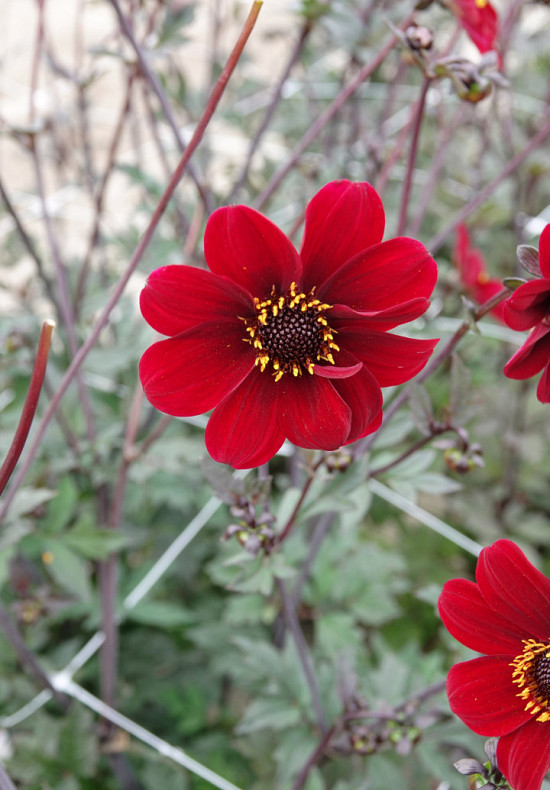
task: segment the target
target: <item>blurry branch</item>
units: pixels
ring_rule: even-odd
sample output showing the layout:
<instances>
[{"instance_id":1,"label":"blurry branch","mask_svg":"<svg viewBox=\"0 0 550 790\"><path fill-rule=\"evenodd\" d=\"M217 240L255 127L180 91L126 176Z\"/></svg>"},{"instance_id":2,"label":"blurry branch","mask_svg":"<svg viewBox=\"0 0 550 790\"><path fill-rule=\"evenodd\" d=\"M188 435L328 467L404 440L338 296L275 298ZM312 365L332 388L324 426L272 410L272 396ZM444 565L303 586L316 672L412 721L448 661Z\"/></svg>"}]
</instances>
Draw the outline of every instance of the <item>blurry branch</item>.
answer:
<instances>
[{"instance_id":1,"label":"blurry branch","mask_svg":"<svg viewBox=\"0 0 550 790\"><path fill-rule=\"evenodd\" d=\"M116 611L118 572L118 554L115 553L100 565L102 631L105 639L101 651L101 689L103 701L110 705L114 705L118 651L118 631ZM121 523L127 482L128 468L134 457L131 451L134 445L139 426L139 418L143 401L143 390L138 380L132 399L126 425L122 457L114 489L107 526L111 529L118 529Z\"/></svg>"},{"instance_id":2,"label":"blurry branch","mask_svg":"<svg viewBox=\"0 0 550 790\"><path fill-rule=\"evenodd\" d=\"M280 545L287 537L293 526L315 477L317 471L324 461L324 452L312 468L308 469L308 476L306 481L303 486L300 496L293 510L284 527L276 538L276 545Z\"/></svg>"},{"instance_id":3,"label":"blurry branch","mask_svg":"<svg viewBox=\"0 0 550 790\"><path fill-rule=\"evenodd\" d=\"M16 789L8 775L2 765L0 763L0 790L16 790Z\"/></svg>"},{"instance_id":4,"label":"blurry branch","mask_svg":"<svg viewBox=\"0 0 550 790\"><path fill-rule=\"evenodd\" d=\"M53 227L47 203L41 159L38 152L38 144L39 136L33 132L29 137L29 149L33 165L41 211L51 255L55 269L62 325L67 337L71 356L74 358L78 348L78 343L76 333L75 318L70 297L66 267L63 261L57 239ZM29 120L31 129L35 123L35 97L38 87L39 66L44 40L44 3L39 3L38 27L33 58L29 96L30 100ZM88 440L93 441L95 437L95 428L93 415L86 387L79 370L76 380L87 428Z\"/></svg>"},{"instance_id":5,"label":"blurry branch","mask_svg":"<svg viewBox=\"0 0 550 790\"><path fill-rule=\"evenodd\" d=\"M17 229L20 238L27 251L36 264L38 275L43 284L48 297L54 307L59 318L61 318L61 310L51 282L46 273L42 259L41 259L31 238L26 231L15 209L8 196L1 178L0 179L0 196Z\"/></svg>"},{"instance_id":6,"label":"blurry branch","mask_svg":"<svg viewBox=\"0 0 550 790\"><path fill-rule=\"evenodd\" d=\"M116 154L129 111L132 87L136 76L136 71L132 70L127 78L126 93L109 148L106 165L99 185L95 192L94 199L94 207L95 211L93 225L84 259L78 277L74 298L74 311L78 315L85 291L85 287L93 253L99 240L101 219L106 190L109 179L113 172Z\"/></svg>"},{"instance_id":7,"label":"blurry branch","mask_svg":"<svg viewBox=\"0 0 550 790\"><path fill-rule=\"evenodd\" d=\"M52 331L55 325L53 321L47 321L43 324L40 336L37 354L27 394L18 426L7 455L0 469L0 496L4 490L24 447L35 413L45 373L50 348Z\"/></svg>"},{"instance_id":8,"label":"blurry branch","mask_svg":"<svg viewBox=\"0 0 550 790\"><path fill-rule=\"evenodd\" d=\"M281 183L313 140L332 118L338 113L345 103L355 92L360 86L381 64L399 40L397 35L392 35L374 60L362 67L355 77L339 94L325 111L315 121L292 151L287 162L275 173L255 202L255 209L261 209ZM410 13L399 28L405 29L410 23L414 15Z\"/></svg>"},{"instance_id":9,"label":"blurry branch","mask_svg":"<svg viewBox=\"0 0 550 790\"><path fill-rule=\"evenodd\" d=\"M164 172L164 176L168 180L171 172L170 167L159 132L158 125L158 121L151 103L151 93L147 84L142 82L142 91L143 101L153 140L157 149L159 160ZM183 235L189 232L190 223L185 215L182 207L177 195L174 195L173 201L176 217L176 226L179 233ZM203 208L201 203L197 201L197 207Z\"/></svg>"},{"instance_id":10,"label":"blurry branch","mask_svg":"<svg viewBox=\"0 0 550 790\"><path fill-rule=\"evenodd\" d=\"M160 104L165 117L174 134L180 152L185 153L186 147L165 93L159 80L149 64L143 48L137 40L129 22L123 13L118 0L110 0L119 21L121 29L133 48L137 57L141 71L149 83ZM204 185L201 181L194 167L189 163L188 168L189 174L195 184L208 213L213 212L212 198Z\"/></svg>"},{"instance_id":11,"label":"blurry branch","mask_svg":"<svg viewBox=\"0 0 550 790\"><path fill-rule=\"evenodd\" d=\"M252 159L281 99L284 85L288 79L293 68L301 54L307 39L313 27L311 20L307 19L304 23L299 37L292 51L281 76L273 91L273 96L260 126L250 143L245 162L240 175L232 189L227 199L227 203L233 202L237 194L247 180L248 175Z\"/></svg>"},{"instance_id":12,"label":"blurry branch","mask_svg":"<svg viewBox=\"0 0 550 790\"><path fill-rule=\"evenodd\" d=\"M401 237L405 230L407 222L407 213L416 157L422 122L426 105L426 99L432 80L427 75L423 82L419 99L417 103L412 137L404 182L402 192L400 209L396 235Z\"/></svg>"},{"instance_id":13,"label":"blurry branch","mask_svg":"<svg viewBox=\"0 0 550 790\"><path fill-rule=\"evenodd\" d=\"M229 79L235 68L255 24L261 8L261 2L255 0L239 37L213 90L193 135L144 233L134 252L126 269L110 297L103 311L95 323L87 339L72 360L42 420L28 454L7 495L0 513L0 521L7 512L15 494L25 477L34 459L48 426L72 380L89 352L93 348L113 309L118 302L131 276L140 262L150 242L164 212L184 173L191 157L198 146L224 92Z\"/></svg>"},{"instance_id":14,"label":"blurry branch","mask_svg":"<svg viewBox=\"0 0 550 790\"><path fill-rule=\"evenodd\" d=\"M412 718L421 704L445 690L446 680L441 680L413 694L400 704L391 709L383 711L375 711L360 708L343 712L341 716L324 734L304 765L292 787L292 790L301 790L305 784L312 768L319 763L329 747L333 739L348 730L351 722L360 719L373 719L374 723L370 727L374 727L380 722L398 722L406 726L406 720ZM432 714L429 723L439 718L442 714ZM368 735L368 725L366 734Z\"/></svg>"},{"instance_id":15,"label":"blurry branch","mask_svg":"<svg viewBox=\"0 0 550 790\"><path fill-rule=\"evenodd\" d=\"M408 231L412 237L416 237L420 229L434 191L440 182L440 174L444 164L448 148L458 128L460 127L469 108L467 103L461 101L449 122L445 125L441 134L441 140L438 149L432 157L428 180L418 197L417 203L419 207L414 218L409 227Z\"/></svg>"},{"instance_id":16,"label":"blurry branch","mask_svg":"<svg viewBox=\"0 0 550 790\"><path fill-rule=\"evenodd\" d=\"M294 641L301 666L310 691L318 727L321 733L326 733L328 728L324 711L322 705L318 686L309 650L300 626L292 598L287 589L283 580L277 578L276 582L282 601L285 620Z\"/></svg>"},{"instance_id":17,"label":"blurry branch","mask_svg":"<svg viewBox=\"0 0 550 790\"><path fill-rule=\"evenodd\" d=\"M545 141L550 134L550 115L546 114L544 125L522 150L506 164L501 173L455 214L454 218L435 236L426 245L432 254L436 253L445 241L450 233L482 204L508 176L512 174L535 149Z\"/></svg>"},{"instance_id":18,"label":"blurry branch","mask_svg":"<svg viewBox=\"0 0 550 790\"><path fill-rule=\"evenodd\" d=\"M460 341L474 325L497 305L509 296L510 292L506 287L483 304L475 311L472 317L465 320L438 353L424 369L413 379L417 383L422 383L448 359ZM405 387L384 411L383 421L377 432L357 442L354 448L354 454L356 458L360 457L371 448L380 432L398 410L410 398L410 390Z\"/></svg>"},{"instance_id":19,"label":"blurry branch","mask_svg":"<svg viewBox=\"0 0 550 790\"><path fill-rule=\"evenodd\" d=\"M57 703L66 711L68 707L69 701L65 696L55 689L45 672L43 671L35 657L27 648L17 627L4 608L0 603L0 628L3 630L4 634L14 649L21 663L34 677L42 687L49 690Z\"/></svg>"}]
</instances>

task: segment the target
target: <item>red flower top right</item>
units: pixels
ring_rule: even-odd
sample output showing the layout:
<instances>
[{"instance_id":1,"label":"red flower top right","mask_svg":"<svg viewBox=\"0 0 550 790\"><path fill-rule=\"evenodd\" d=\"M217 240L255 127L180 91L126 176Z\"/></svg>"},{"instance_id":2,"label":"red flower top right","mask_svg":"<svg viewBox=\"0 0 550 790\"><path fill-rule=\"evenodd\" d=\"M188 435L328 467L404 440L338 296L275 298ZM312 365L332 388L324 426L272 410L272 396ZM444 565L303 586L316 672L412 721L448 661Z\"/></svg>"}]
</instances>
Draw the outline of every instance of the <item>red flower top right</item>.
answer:
<instances>
[{"instance_id":1,"label":"red flower top right","mask_svg":"<svg viewBox=\"0 0 550 790\"><path fill-rule=\"evenodd\" d=\"M498 32L498 15L488 0L451 0L451 8L457 16L461 24L481 53L497 49L495 43Z\"/></svg>"},{"instance_id":2,"label":"red flower top right","mask_svg":"<svg viewBox=\"0 0 550 790\"><path fill-rule=\"evenodd\" d=\"M543 372L536 391L539 401L546 403L550 402L550 224L544 228L539 241L539 263L542 276L519 286L504 304L503 319L510 328L517 330L531 330L525 342L504 367L504 374L511 379L526 379Z\"/></svg>"}]
</instances>

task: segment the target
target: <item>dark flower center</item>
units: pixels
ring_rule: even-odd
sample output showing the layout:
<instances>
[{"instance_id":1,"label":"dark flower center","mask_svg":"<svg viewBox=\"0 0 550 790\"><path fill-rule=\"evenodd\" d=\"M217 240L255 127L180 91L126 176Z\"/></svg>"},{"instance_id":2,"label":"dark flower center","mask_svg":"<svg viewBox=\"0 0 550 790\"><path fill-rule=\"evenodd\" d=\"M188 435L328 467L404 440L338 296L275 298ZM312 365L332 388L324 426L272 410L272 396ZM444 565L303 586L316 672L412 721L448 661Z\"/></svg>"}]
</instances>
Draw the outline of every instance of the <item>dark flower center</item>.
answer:
<instances>
[{"instance_id":1,"label":"dark flower center","mask_svg":"<svg viewBox=\"0 0 550 790\"><path fill-rule=\"evenodd\" d=\"M304 313L284 306L282 311L276 316L270 318L265 326L259 325L258 334L265 350L279 359L282 364L308 358L316 358L321 346L322 338L321 327L311 309Z\"/></svg>"},{"instance_id":2,"label":"dark flower center","mask_svg":"<svg viewBox=\"0 0 550 790\"><path fill-rule=\"evenodd\" d=\"M550 699L550 653L542 654L538 655L534 662L534 667L533 676L539 690L546 698Z\"/></svg>"},{"instance_id":3,"label":"dark flower center","mask_svg":"<svg viewBox=\"0 0 550 790\"><path fill-rule=\"evenodd\" d=\"M512 677L513 681L520 689L518 696L525 701L525 710L536 716L536 720L543 722L550 720L550 644L540 643L533 639L525 640L523 653L517 656L511 664L514 669Z\"/></svg>"},{"instance_id":4,"label":"dark flower center","mask_svg":"<svg viewBox=\"0 0 550 790\"><path fill-rule=\"evenodd\" d=\"M313 375L315 363L323 361L334 364L332 351L339 351L338 347L333 341L334 333L323 314L331 309L331 305L325 304L314 296L314 289L308 293L299 292L296 283L292 283L287 293L283 295L277 294L273 287L269 298L262 301L255 297L254 302L257 315L254 319L244 319L248 336L244 339L253 345L257 352L256 363L262 372L271 364L276 382L286 373L290 373L294 376L300 376L304 370Z\"/></svg>"}]
</instances>

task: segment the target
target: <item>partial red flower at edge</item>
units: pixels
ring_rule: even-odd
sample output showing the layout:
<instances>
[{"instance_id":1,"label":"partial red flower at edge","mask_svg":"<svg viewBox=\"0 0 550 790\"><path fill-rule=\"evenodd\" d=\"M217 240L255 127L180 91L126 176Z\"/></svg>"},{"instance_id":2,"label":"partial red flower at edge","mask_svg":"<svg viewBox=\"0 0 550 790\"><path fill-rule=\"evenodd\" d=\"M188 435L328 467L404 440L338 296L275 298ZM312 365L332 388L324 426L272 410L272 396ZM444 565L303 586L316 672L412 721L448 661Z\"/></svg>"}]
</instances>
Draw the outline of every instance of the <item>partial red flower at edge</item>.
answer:
<instances>
[{"instance_id":1,"label":"partial red flower at edge","mask_svg":"<svg viewBox=\"0 0 550 790\"><path fill-rule=\"evenodd\" d=\"M469 296L478 304L482 304L504 289L501 281L491 278L486 269L484 258L480 250L471 246L469 233L465 224L459 224L456 229L456 239L453 254L453 261L459 271L462 282ZM503 304L501 303L491 310L491 314L503 322Z\"/></svg>"},{"instance_id":2,"label":"partial red flower at edge","mask_svg":"<svg viewBox=\"0 0 550 790\"><path fill-rule=\"evenodd\" d=\"M152 327L170 338L153 344L140 359L139 374L147 399L159 410L175 416L192 416L214 409L206 430L206 447L215 460L246 469L269 461L286 438L299 447L331 451L376 431L382 419L382 386L398 385L412 378L424 367L438 341L401 337L387 331L424 314L438 274L435 262L420 242L404 237L382 242L385 220L381 199L371 185L343 180L329 183L316 194L307 207L303 240L300 255L286 236L266 217L246 206L222 207L213 213L206 226L204 244L209 271L187 266L166 266L151 273L139 300L143 316Z\"/></svg>"},{"instance_id":3,"label":"partial red flower at edge","mask_svg":"<svg viewBox=\"0 0 550 790\"><path fill-rule=\"evenodd\" d=\"M476 583L462 579L451 580L444 585L438 604L443 623L452 635L464 645L486 655L452 666L447 679L447 692L451 709L473 731L483 736L499 736L497 751L498 767L514 790L540 790L543 779L550 766L550 580L537 570L514 543L508 540L500 540L481 551L476 570Z\"/></svg>"},{"instance_id":4,"label":"partial red flower at edge","mask_svg":"<svg viewBox=\"0 0 550 790\"><path fill-rule=\"evenodd\" d=\"M498 34L498 15L488 0L450 0L449 4L458 18L460 23L481 53L497 49L495 42Z\"/></svg>"},{"instance_id":5,"label":"partial red flower at edge","mask_svg":"<svg viewBox=\"0 0 550 790\"><path fill-rule=\"evenodd\" d=\"M505 366L504 373L508 378L521 380L529 378L543 371L537 389L537 399L544 404L550 402L550 225L547 225L540 236L539 245L539 261L542 277L520 285L504 303L503 319L510 328L517 330L531 330L524 344L512 357Z\"/></svg>"}]
</instances>

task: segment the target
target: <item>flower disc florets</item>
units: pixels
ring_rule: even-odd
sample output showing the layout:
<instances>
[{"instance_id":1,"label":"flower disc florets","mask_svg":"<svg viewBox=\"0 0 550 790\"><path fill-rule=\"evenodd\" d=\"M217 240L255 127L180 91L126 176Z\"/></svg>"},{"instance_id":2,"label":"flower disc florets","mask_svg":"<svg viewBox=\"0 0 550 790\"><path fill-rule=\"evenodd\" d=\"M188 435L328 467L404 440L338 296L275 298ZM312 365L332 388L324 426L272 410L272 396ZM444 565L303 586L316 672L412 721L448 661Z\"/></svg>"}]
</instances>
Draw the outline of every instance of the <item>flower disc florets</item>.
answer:
<instances>
[{"instance_id":1,"label":"flower disc florets","mask_svg":"<svg viewBox=\"0 0 550 790\"><path fill-rule=\"evenodd\" d=\"M550 644L538 642L534 639L524 640L524 648L523 653L517 656L511 664L514 669L513 676L513 681L521 690L517 695L527 702L524 709L533 715L537 714L536 720L542 722L550 720Z\"/></svg>"},{"instance_id":2,"label":"flower disc florets","mask_svg":"<svg viewBox=\"0 0 550 790\"><path fill-rule=\"evenodd\" d=\"M339 351L339 347L334 343L334 331L329 326L323 313L331 309L331 305L323 303L314 296L315 287L308 293L299 292L297 284L293 282L286 295L279 296L273 286L269 299L263 300L253 298L257 315L255 319L244 319L249 337L245 338L257 351L256 362L262 373L271 362L275 381L279 381L286 372L296 377L301 375L304 370L313 375L315 363L323 361L334 364L333 351Z\"/></svg>"}]
</instances>

